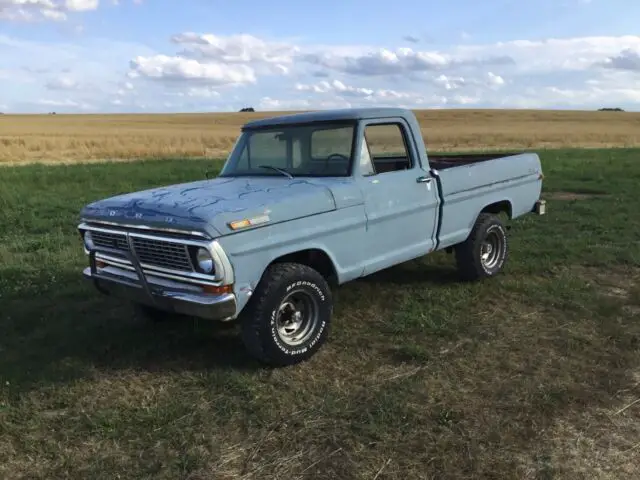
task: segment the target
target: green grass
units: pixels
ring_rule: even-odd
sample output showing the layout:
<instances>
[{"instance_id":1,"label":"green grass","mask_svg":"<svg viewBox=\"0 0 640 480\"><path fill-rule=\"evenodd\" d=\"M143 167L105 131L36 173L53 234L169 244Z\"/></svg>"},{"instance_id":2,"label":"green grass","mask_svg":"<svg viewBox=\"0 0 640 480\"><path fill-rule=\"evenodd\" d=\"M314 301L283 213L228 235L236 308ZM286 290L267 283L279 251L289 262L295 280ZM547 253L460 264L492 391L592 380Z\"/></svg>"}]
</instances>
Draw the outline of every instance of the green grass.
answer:
<instances>
[{"instance_id":1,"label":"green grass","mask_svg":"<svg viewBox=\"0 0 640 480\"><path fill-rule=\"evenodd\" d=\"M0 169L0 478L188 478L192 479L283 478L397 479L420 478L639 478L640 466L640 404L630 405L640 397L640 149L544 151L543 155L548 216L529 216L512 223L510 260L504 274L494 280L467 285L457 281L451 257L441 252L340 287L336 293L336 317L329 343L309 362L288 369L267 369L247 357L235 330L222 330L204 321L152 325L135 316L131 306L100 296L80 275L86 263L75 228L79 209L89 201L125 191L202 178L209 163L195 160L51 167L33 166Z\"/></svg>"}]
</instances>

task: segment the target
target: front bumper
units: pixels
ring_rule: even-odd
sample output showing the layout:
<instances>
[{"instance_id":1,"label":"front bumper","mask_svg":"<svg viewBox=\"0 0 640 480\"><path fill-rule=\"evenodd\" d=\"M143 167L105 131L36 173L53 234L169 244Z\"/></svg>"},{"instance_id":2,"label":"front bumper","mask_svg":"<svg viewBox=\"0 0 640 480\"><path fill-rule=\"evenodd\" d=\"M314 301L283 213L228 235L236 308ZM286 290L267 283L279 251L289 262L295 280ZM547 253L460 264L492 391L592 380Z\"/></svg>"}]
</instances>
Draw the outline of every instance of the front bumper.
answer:
<instances>
[{"instance_id":1,"label":"front bumper","mask_svg":"<svg viewBox=\"0 0 640 480\"><path fill-rule=\"evenodd\" d=\"M128 254L128 259L134 267L134 272L112 265L107 265L99 268L96 259L97 250L90 250L89 255L90 266L84 269L83 274L87 279L93 281L94 285L101 293L127 299L163 310L210 320L228 321L236 317L237 301L235 293L211 293L206 291L206 286L172 280L144 272L135 254ZM105 249L101 248L99 253L106 253Z\"/></svg>"}]
</instances>

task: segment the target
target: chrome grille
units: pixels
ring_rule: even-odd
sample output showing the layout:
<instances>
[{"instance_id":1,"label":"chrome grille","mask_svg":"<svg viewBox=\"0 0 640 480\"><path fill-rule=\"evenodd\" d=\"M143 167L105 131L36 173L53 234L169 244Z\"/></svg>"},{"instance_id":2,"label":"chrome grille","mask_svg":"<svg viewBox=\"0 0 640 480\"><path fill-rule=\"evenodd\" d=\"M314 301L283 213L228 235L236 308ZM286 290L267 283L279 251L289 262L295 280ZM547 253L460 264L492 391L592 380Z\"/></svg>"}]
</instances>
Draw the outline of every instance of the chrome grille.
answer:
<instances>
[{"instance_id":1,"label":"chrome grille","mask_svg":"<svg viewBox=\"0 0 640 480\"><path fill-rule=\"evenodd\" d=\"M91 234L94 244L98 247L123 250L127 250L128 248L125 236L117 234L97 231L92 231Z\"/></svg>"},{"instance_id":2,"label":"chrome grille","mask_svg":"<svg viewBox=\"0 0 640 480\"><path fill-rule=\"evenodd\" d=\"M182 244L153 239L136 237L132 236L133 244L139 261L143 264L173 270L194 272L187 245ZM120 250L123 258L129 249L125 235L114 233L98 231L91 231L94 244L98 247Z\"/></svg>"},{"instance_id":3,"label":"chrome grille","mask_svg":"<svg viewBox=\"0 0 640 480\"><path fill-rule=\"evenodd\" d=\"M193 271L192 265L186 245L179 244L144 238L133 237L133 242L136 253L140 262L146 264L157 266L170 269Z\"/></svg>"}]
</instances>

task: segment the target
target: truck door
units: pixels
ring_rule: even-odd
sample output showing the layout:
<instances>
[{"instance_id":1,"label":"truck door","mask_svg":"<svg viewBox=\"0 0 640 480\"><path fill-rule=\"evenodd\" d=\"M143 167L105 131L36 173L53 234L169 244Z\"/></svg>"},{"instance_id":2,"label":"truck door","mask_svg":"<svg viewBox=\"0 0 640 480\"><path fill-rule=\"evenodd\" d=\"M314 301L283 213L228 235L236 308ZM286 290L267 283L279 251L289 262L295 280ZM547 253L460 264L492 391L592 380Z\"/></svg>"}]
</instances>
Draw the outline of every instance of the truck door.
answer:
<instances>
[{"instance_id":1,"label":"truck door","mask_svg":"<svg viewBox=\"0 0 640 480\"><path fill-rule=\"evenodd\" d=\"M368 260L365 266L364 275L429 253L434 248L438 201L436 181L420 166L413 138L409 133L408 126L402 119L386 119L382 121L372 121L364 122L361 140L358 168L356 175L364 196L367 225L366 243Z\"/></svg>"}]
</instances>

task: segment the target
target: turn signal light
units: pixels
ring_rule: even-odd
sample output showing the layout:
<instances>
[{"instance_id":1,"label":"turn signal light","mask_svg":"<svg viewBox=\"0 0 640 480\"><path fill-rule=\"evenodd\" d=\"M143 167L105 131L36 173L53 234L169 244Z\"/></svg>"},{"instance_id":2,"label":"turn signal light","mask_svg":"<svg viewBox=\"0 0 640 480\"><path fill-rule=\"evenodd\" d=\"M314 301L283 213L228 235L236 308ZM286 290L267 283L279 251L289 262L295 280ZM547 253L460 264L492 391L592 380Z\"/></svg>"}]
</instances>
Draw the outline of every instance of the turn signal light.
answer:
<instances>
[{"instance_id":1,"label":"turn signal light","mask_svg":"<svg viewBox=\"0 0 640 480\"><path fill-rule=\"evenodd\" d=\"M204 285L203 287L203 291L207 293L216 294L220 294L233 293L233 285L215 286L208 285Z\"/></svg>"},{"instance_id":2,"label":"turn signal light","mask_svg":"<svg viewBox=\"0 0 640 480\"><path fill-rule=\"evenodd\" d=\"M248 218L236 221L231 222L228 224L231 229L236 230L266 223L270 221L269 215L265 214L252 218Z\"/></svg>"}]
</instances>

